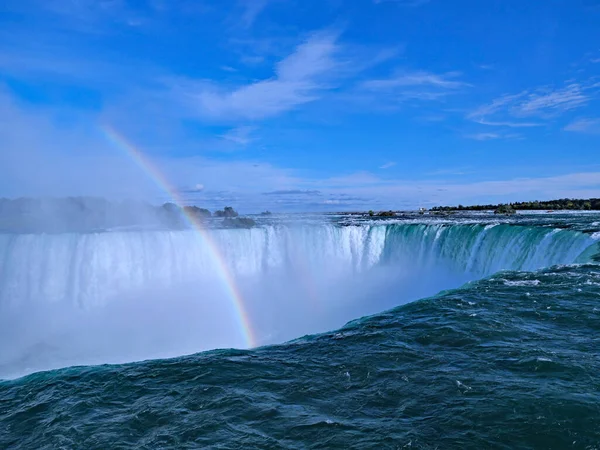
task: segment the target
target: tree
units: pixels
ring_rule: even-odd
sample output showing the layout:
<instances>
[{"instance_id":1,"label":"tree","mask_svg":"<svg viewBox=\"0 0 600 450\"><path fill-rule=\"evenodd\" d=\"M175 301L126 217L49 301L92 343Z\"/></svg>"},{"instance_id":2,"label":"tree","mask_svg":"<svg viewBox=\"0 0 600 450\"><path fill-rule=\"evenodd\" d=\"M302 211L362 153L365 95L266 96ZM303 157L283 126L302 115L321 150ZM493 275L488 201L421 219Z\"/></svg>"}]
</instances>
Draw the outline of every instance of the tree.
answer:
<instances>
[{"instance_id":1,"label":"tree","mask_svg":"<svg viewBox=\"0 0 600 450\"><path fill-rule=\"evenodd\" d=\"M493 212L496 214L515 214L516 210L511 206L513 205L506 205L502 204L498 206L498 208Z\"/></svg>"},{"instance_id":2,"label":"tree","mask_svg":"<svg viewBox=\"0 0 600 450\"><path fill-rule=\"evenodd\" d=\"M232 207L228 206L221 210L215 211L214 215L217 217L236 217L239 215Z\"/></svg>"},{"instance_id":3,"label":"tree","mask_svg":"<svg viewBox=\"0 0 600 450\"><path fill-rule=\"evenodd\" d=\"M179 208L176 204L172 203L166 203L162 205L162 207L163 209L168 212L175 212L179 210Z\"/></svg>"},{"instance_id":4,"label":"tree","mask_svg":"<svg viewBox=\"0 0 600 450\"><path fill-rule=\"evenodd\" d=\"M211 217L211 214L209 210L195 206L185 206L183 209L186 214L190 214L199 218L207 217Z\"/></svg>"}]
</instances>

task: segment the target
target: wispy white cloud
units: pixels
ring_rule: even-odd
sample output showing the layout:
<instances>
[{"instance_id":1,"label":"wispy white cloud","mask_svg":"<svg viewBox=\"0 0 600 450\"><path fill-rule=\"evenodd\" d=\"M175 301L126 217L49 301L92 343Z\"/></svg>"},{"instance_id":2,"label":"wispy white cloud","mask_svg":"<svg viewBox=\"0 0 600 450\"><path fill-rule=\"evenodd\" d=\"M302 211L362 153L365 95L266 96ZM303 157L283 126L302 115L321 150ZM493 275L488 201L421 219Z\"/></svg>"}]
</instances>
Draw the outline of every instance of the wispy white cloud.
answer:
<instances>
[{"instance_id":1,"label":"wispy white cloud","mask_svg":"<svg viewBox=\"0 0 600 450\"><path fill-rule=\"evenodd\" d=\"M475 133L477 134L466 135L467 138L481 141L499 139L501 136L497 133Z\"/></svg>"},{"instance_id":2,"label":"wispy white cloud","mask_svg":"<svg viewBox=\"0 0 600 450\"><path fill-rule=\"evenodd\" d=\"M387 169L392 167L396 165L396 162L388 162L378 167L381 169Z\"/></svg>"},{"instance_id":3,"label":"wispy white cloud","mask_svg":"<svg viewBox=\"0 0 600 450\"><path fill-rule=\"evenodd\" d=\"M199 114L216 119L231 119L235 118L260 119L275 116L301 105L318 99L323 91L329 87L328 81L333 77L335 69L338 65L336 54L339 48L337 42L337 34L330 32L315 33L296 48L294 52L276 64L274 77L235 88L228 88L205 82L188 82L182 96Z\"/></svg>"},{"instance_id":4,"label":"wispy white cloud","mask_svg":"<svg viewBox=\"0 0 600 450\"><path fill-rule=\"evenodd\" d=\"M528 94L524 94L524 99L513 106L513 114L520 116L527 116L560 113L568 111L584 105L589 101L589 96L584 93L585 88L580 83L573 83L563 88L552 90L553 89L542 90Z\"/></svg>"},{"instance_id":5,"label":"wispy white cloud","mask_svg":"<svg viewBox=\"0 0 600 450\"><path fill-rule=\"evenodd\" d=\"M489 120L485 118L474 119L475 122L484 125L500 127L523 128L537 127L543 125L543 123L529 122L520 122L496 120Z\"/></svg>"},{"instance_id":6,"label":"wispy white cloud","mask_svg":"<svg viewBox=\"0 0 600 450\"><path fill-rule=\"evenodd\" d=\"M250 126L239 126L241 127L234 128L230 130L226 133L220 136L221 138L239 145L245 146L254 140L252 134L256 129L256 127Z\"/></svg>"},{"instance_id":7,"label":"wispy white cloud","mask_svg":"<svg viewBox=\"0 0 600 450\"><path fill-rule=\"evenodd\" d=\"M416 86L429 87L444 89L454 89L469 86L467 83L459 81L453 79L461 74L454 72L443 74L436 74L424 71L416 71L412 72L404 71L397 74L391 77L383 79L377 79L369 80L363 83L363 87L373 90L388 90L398 88L412 87Z\"/></svg>"},{"instance_id":8,"label":"wispy white cloud","mask_svg":"<svg viewBox=\"0 0 600 450\"><path fill-rule=\"evenodd\" d=\"M243 12L241 16L240 21L241 25L245 28L250 28L253 24L259 15L265 8L268 4L270 0L240 0L240 3L243 9Z\"/></svg>"},{"instance_id":9,"label":"wispy white cloud","mask_svg":"<svg viewBox=\"0 0 600 450\"><path fill-rule=\"evenodd\" d=\"M359 84L354 95L356 99L362 99L362 103L369 104L374 110L394 110L400 105L409 102L430 102L444 100L448 95L460 93L471 85L459 79L460 73L454 72L439 74L421 70L413 71L401 70L386 78L369 79Z\"/></svg>"},{"instance_id":10,"label":"wispy white cloud","mask_svg":"<svg viewBox=\"0 0 600 450\"><path fill-rule=\"evenodd\" d=\"M24 12L30 15L43 15L54 24L60 24L61 28L67 29L74 32L94 34L103 33L108 33L114 30L115 25L123 25L127 27L138 27L145 24L153 10L152 6L145 10L132 2L121 0L56 0L51 2L41 1L34 1L10 2L2 7L9 11Z\"/></svg>"},{"instance_id":11,"label":"wispy white cloud","mask_svg":"<svg viewBox=\"0 0 600 450\"><path fill-rule=\"evenodd\" d=\"M265 61L265 57L260 55L245 55L241 57L241 62L247 65L251 66L260 64L264 62Z\"/></svg>"},{"instance_id":12,"label":"wispy white cloud","mask_svg":"<svg viewBox=\"0 0 600 450\"><path fill-rule=\"evenodd\" d=\"M513 95L506 95L495 99L489 104L479 107L467 115L467 118L483 125L515 127L533 127L542 125L538 123L526 122L517 122L506 119L507 111L513 103L522 98L524 93ZM498 115L502 115L503 119L489 119L490 116L495 117Z\"/></svg>"},{"instance_id":13,"label":"wispy white cloud","mask_svg":"<svg viewBox=\"0 0 600 450\"><path fill-rule=\"evenodd\" d=\"M600 134L600 118L582 118L574 121L567 125L564 129L566 131L585 133L594 134Z\"/></svg>"},{"instance_id":14,"label":"wispy white cloud","mask_svg":"<svg viewBox=\"0 0 600 450\"><path fill-rule=\"evenodd\" d=\"M540 88L530 91L523 91L517 94L505 95L495 99L489 104L481 106L468 114L467 118L475 122L485 125L511 127L530 127L541 126L547 120L586 105L596 93L598 85L589 81L580 83L572 82L560 88ZM536 118L532 122L530 118ZM530 120L522 120L526 118Z\"/></svg>"},{"instance_id":15,"label":"wispy white cloud","mask_svg":"<svg viewBox=\"0 0 600 450\"><path fill-rule=\"evenodd\" d=\"M196 184L190 187L186 187L179 189L179 193L190 194L199 193L204 191L206 189L205 188L204 184L198 183L196 183Z\"/></svg>"},{"instance_id":16,"label":"wispy white cloud","mask_svg":"<svg viewBox=\"0 0 600 450\"><path fill-rule=\"evenodd\" d=\"M466 138L481 141L495 140L502 139L517 139L521 137L521 135L514 133L489 132L488 132L480 132L482 133L469 134L465 135Z\"/></svg>"}]
</instances>

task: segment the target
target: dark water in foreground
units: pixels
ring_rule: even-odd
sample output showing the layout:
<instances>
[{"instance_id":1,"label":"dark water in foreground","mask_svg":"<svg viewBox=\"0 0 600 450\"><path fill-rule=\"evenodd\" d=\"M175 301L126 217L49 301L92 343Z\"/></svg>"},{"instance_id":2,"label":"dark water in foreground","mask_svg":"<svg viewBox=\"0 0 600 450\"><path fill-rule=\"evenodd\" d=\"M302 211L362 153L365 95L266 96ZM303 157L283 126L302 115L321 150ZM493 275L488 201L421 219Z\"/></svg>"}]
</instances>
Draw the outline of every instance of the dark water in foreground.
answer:
<instances>
[{"instance_id":1,"label":"dark water in foreground","mask_svg":"<svg viewBox=\"0 0 600 450\"><path fill-rule=\"evenodd\" d=\"M482 281L352 323L338 331L300 339L290 343L248 351L224 350L173 359L113 366L77 367L34 374L17 380L0 382L0 449L59 448L94 449L117 448L419 448L600 449L600 268L592 264L556 267L536 272L502 272Z\"/></svg>"}]
</instances>

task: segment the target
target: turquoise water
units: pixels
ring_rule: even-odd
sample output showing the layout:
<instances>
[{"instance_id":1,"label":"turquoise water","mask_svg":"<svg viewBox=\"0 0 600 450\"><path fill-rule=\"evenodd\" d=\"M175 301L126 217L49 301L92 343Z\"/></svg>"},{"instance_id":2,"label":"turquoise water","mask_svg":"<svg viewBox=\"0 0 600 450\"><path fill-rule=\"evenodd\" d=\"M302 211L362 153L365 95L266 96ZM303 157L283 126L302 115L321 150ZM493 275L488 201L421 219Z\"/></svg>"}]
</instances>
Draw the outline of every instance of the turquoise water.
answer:
<instances>
[{"instance_id":1,"label":"turquoise water","mask_svg":"<svg viewBox=\"0 0 600 450\"><path fill-rule=\"evenodd\" d=\"M215 238L248 300L251 318L265 345L254 349L218 349L193 353L194 339L201 351L214 329L181 331L184 316L167 316L168 309L189 305L161 297L168 305L149 316L139 298L129 304L127 325L121 330L111 313L114 303L124 302L125 294L103 294L102 284L133 294L144 283L174 284L188 274L210 269L200 247L179 247L178 234L55 236L13 235L0 238L3 266L0 288L3 316L22 324L37 324L36 332L4 326L1 337L0 364L5 380L0 385L0 448L501 448L600 449L600 267L596 265L598 216L513 217L500 224L491 217L467 216L445 222L415 218L382 223L365 223L352 217L316 218L297 226L269 221L256 230L216 230ZM27 322L35 308L67 318L61 322L62 340L45 321ZM170 358L132 362L153 354L146 347L171 339ZM137 353L122 353L128 342L109 338L114 334L138 339ZM85 325L64 331L74 316ZM155 336L160 321L175 321ZM52 248L52 263L30 264L43 260ZM279 276L285 286L264 286ZM85 365L91 352L97 365ZM104 334L94 335L94 327L102 326Z\"/></svg>"}]
</instances>

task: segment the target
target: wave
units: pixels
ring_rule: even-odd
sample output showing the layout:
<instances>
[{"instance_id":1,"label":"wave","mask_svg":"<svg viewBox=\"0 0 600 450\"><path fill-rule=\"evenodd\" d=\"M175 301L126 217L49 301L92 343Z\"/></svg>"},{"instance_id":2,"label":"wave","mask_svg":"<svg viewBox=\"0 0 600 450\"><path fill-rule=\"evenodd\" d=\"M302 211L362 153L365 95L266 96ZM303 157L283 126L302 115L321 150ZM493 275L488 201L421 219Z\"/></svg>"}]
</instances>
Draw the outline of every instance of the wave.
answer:
<instances>
[{"instance_id":1,"label":"wave","mask_svg":"<svg viewBox=\"0 0 600 450\"><path fill-rule=\"evenodd\" d=\"M192 231L122 231L94 233L0 235L0 326L4 360L0 360L0 374L17 366L23 371L85 363L120 362L155 357L174 356L212 348L245 346L227 294L220 281L219 267L209 246ZM307 226L273 225L246 230L209 230L210 236L244 299L259 344L268 344L338 327L354 318L374 313L504 270L529 271L554 265L589 261L598 251L598 242L586 234L569 230L499 224L492 225L402 224L346 226L323 224Z\"/></svg>"}]
</instances>

